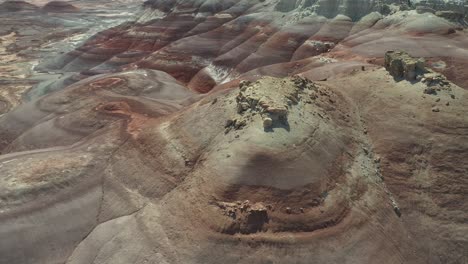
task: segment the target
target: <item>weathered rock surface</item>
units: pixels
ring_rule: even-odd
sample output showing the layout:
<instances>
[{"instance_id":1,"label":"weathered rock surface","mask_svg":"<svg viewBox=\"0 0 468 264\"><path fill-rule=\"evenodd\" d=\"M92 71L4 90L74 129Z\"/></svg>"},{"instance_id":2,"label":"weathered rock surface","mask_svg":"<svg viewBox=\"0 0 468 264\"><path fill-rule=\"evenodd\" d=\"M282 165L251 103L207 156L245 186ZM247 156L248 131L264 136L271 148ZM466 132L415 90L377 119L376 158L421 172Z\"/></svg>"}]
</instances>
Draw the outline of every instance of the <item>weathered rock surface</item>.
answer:
<instances>
[{"instance_id":1,"label":"weathered rock surface","mask_svg":"<svg viewBox=\"0 0 468 264\"><path fill-rule=\"evenodd\" d=\"M416 80L417 77L427 72L425 65L425 61L420 58L415 58L411 57L408 53L400 51L388 51L385 55L385 67L390 74L394 77L398 79L406 79L410 81Z\"/></svg>"},{"instance_id":2,"label":"weathered rock surface","mask_svg":"<svg viewBox=\"0 0 468 264\"><path fill-rule=\"evenodd\" d=\"M426 85L424 92L425 94L434 95L443 90L448 93L453 97L451 87L451 83L441 74L433 71L425 66L425 62L423 59L411 57L408 53L400 51L397 52L393 51L388 51L385 56L385 67L389 73L391 75L397 80L405 79L411 82L415 82L419 81ZM438 109L433 112L438 112Z\"/></svg>"},{"instance_id":3,"label":"weathered rock surface","mask_svg":"<svg viewBox=\"0 0 468 264\"><path fill-rule=\"evenodd\" d=\"M289 127L288 120L289 109L295 106L303 99L308 103L312 103L312 99L316 98L317 88L312 82L296 75L294 78L283 80L279 84L277 80L268 78L260 82L258 81L254 83L244 81L240 83L239 87L240 91L236 98L238 118L229 120L237 120L231 124L236 128L236 124L243 123L242 127L246 125L258 113L262 120L264 128L268 131L275 127ZM279 89L271 90L271 87L279 87Z\"/></svg>"}]
</instances>

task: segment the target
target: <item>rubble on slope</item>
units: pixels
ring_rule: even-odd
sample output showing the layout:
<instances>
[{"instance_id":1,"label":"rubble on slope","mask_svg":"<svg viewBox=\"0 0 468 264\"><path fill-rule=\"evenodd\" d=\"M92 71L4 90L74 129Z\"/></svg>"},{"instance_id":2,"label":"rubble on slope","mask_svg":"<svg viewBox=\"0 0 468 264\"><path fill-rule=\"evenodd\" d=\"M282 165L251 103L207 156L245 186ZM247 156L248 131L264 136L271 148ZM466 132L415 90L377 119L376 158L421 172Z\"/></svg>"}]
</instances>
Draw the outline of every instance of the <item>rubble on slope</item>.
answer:
<instances>
[{"instance_id":1,"label":"rubble on slope","mask_svg":"<svg viewBox=\"0 0 468 264\"><path fill-rule=\"evenodd\" d=\"M450 82L446 79L446 77L441 74L430 71L430 72L424 74L418 78L421 82L427 85L427 87L424 91L424 93L429 94L437 94L437 91L446 90L450 90L451 84L450 86Z\"/></svg>"},{"instance_id":2,"label":"rubble on slope","mask_svg":"<svg viewBox=\"0 0 468 264\"><path fill-rule=\"evenodd\" d=\"M230 202L221 202L217 204L219 208L224 211L224 214L232 219L232 224L223 232L228 233L238 233L247 234L265 231L263 228L265 224L269 222L268 210L273 210L272 205L266 205L261 202L256 203L252 203L248 200L241 202L242 201Z\"/></svg>"},{"instance_id":3,"label":"rubble on slope","mask_svg":"<svg viewBox=\"0 0 468 264\"><path fill-rule=\"evenodd\" d=\"M292 77L292 78L281 80L282 83L277 86L281 89L270 90L268 86L268 82L274 82L279 81L272 78L268 81L262 83L258 82L252 83L248 81L242 81L239 86L240 91L236 98L237 106L237 111L238 117L227 120L225 126L227 134L231 129L242 129L252 117L258 114L261 116L264 129L268 130L275 126L280 126L287 125L287 120L289 111L292 106L298 104L302 97L301 95L307 90L313 91L317 88L313 82L307 79L297 76ZM310 103L309 98L306 103Z\"/></svg>"},{"instance_id":4,"label":"rubble on slope","mask_svg":"<svg viewBox=\"0 0 468 264\"><path fill-rule=\"evenodd\" d=\"M451 91L451 84L446 77L439 73L433 71L425 66L425 62L423 58L414 58L407 53L402 51L388 51L385 55L385 67L392 76L397 79L405 79L409 81L421 82L427 86L423 92L426 94L436 95L438 91L445 90Z\"/></svg>"}]
</instances>

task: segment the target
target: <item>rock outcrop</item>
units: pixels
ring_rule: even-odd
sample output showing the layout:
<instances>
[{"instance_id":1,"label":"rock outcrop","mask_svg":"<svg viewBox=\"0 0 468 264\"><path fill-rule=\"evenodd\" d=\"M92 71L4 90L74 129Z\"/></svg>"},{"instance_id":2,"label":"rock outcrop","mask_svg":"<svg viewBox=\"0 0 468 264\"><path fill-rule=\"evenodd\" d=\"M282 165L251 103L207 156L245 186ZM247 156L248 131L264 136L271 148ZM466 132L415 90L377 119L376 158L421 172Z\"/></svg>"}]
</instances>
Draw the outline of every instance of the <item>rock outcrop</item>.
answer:
<instances>
[{"instance_id":1,"label":"rock outcrop","mask_svg":"<svg viewBox=\"0 0 468 264\"><path fill-rule=\"evenodd\" d=\"M424 59L411 57L408 53L401 51L388 51L385 55L385 67L394 78L401 79L405 79L411 81L416 80L418 75L421 75L427 72Z\"/></svg>"},{"instance_id":2,"label":"rock outcrop","mask_svg":"<svg viewBox=\"0 0 468 264\"><path fill-rule=\"evenodd\" d=\"M281 81L280 88L272 91L270 86L277 86L277 80L271 79L267 79L262 82L257 81L253 83L248 81L242 81L239 86L240 91L236 98L237 106L237 113L240 115L236 118L230 119L226 122L227 133L231 127L238 129L243 127L257 114L261 116L264 129L268 131L275 127L289 127L288 120L288 116L289 110L303 100L308 103L311 103L317 88L314 83L307 79L302 78L297 75L292 78Z\"/></svg>"},{"instance_id":3,"label":"rock outcrop","mask_svg":"<svg viewBox=\"0 0 468 264\"><path fill-rule=\"evenodd\" d=\"M226 202L222 202L218 203L219 208L223 211L225 215L232 219L230 225L225 228L224 233L233 234L239 233L240 234L251 234L259 232L263 232L267 231L266 226L269 220L268 211L273 209L270 205L266 206L262 202L255 203L251 203L247 200L242 202L238 201L232 203Z\"/></svg>"},{"instance_id":4,"label":"rock outcrop","mask_svg":"<svg viewBox=\"0 0 468 264\"><path fill-rule=\"evenodd\" d=\"M388 51L385 56L385 66L390 75L391 75L398 80L405 79L412 82L422 82L427 87L423 90L425 94L436 95L441 91L447 92L450 96L454 96L451 92L451 83L444 75L440 74L425 66L425 62L424 59L411 57L408 53L401 51L396 52L394 51Z\"/></svg>"}]
</instances>

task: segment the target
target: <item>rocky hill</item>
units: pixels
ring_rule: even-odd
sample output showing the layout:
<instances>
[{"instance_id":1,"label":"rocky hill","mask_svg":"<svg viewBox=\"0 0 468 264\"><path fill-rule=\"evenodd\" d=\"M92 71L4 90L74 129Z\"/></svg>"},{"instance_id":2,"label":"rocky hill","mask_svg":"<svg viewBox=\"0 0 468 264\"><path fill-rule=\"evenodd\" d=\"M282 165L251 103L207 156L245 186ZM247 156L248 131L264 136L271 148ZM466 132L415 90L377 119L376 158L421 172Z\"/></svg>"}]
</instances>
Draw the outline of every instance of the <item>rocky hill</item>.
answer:
<instances>
[{"instance_id":1,"label":"rocky hill","mask_svg":"<svg viewBox=\"0 0 468 264\"><path fill-rule=\"evenodd\" d=\"M311 9L301 2L298 8L288 12L277 11L283 2L229 1L184 1L177 5L170 1L147 1L141 17L132 23L127 23L98 34L75 51L41 64L38 69L52 71L81 72L67 81L72 82L92 75L120 70L141 68L165 71L194 90L205 93L218 85L243 76L247 76L259 71L278 72L284 76L292 72L297 73L304 72L323 64L315 56L326 53L328 58L352 58L356 61L380 64L386 51L393 49L403 49L417 56L430 57L436 61L442 60L446 66L441 68L451 80L460 85L468 85L466 76L455 72L457 68L466 67L466 34L462 25L430 13L418 14L415 10L397 11L384 17L379 12L369 12L376 7L371 0L368 10L357 17L363 17L356 21L346 15L353 5L346 9L336 8L332 10L341 10L339 15L322 13L320 8Z\"/></svg>"},{"instance_id":2,"label":"rocky hill","mask_svg":"<svg viewBox=\"0 0 468 264\"><path fill-rule=\"evenodd\" d=\"M468 32L461 22L430 12L418 12L415 7L399 1L359 1L151 0L144 3L140 13L135 19L96 34L74 51L42 61L36 69L55 76L27 91L27 100L0 117L0 238L0 263L136 264L151 263L308 263L406 263L425 264L466 263L468 242L468 160L468 91Z\"/></svg>"}]
</instances>

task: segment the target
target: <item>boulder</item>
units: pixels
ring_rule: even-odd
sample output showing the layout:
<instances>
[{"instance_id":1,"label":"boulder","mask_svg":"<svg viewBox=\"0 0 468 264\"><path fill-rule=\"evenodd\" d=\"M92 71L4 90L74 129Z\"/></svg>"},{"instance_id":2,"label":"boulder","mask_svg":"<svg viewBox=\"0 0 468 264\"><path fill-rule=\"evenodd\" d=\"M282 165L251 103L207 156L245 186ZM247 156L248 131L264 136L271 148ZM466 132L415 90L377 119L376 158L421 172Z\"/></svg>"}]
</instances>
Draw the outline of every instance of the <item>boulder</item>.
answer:
<instances>
[{"instance_id":1,"label":"boulder","mask_svg":"<svg viewBox=\"0 0 468 264\"><path fill-rule=\"evenodd\" d=\"M428 71L425 68L425 63L424 59L411 57L408 53L401 51L388 51L385 55L385 67L392 76L397 79L405 79L411 81L416 80L417 75L423 74Z\"/></svg>"}]
</instances>

